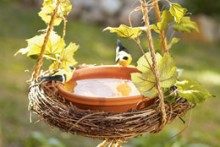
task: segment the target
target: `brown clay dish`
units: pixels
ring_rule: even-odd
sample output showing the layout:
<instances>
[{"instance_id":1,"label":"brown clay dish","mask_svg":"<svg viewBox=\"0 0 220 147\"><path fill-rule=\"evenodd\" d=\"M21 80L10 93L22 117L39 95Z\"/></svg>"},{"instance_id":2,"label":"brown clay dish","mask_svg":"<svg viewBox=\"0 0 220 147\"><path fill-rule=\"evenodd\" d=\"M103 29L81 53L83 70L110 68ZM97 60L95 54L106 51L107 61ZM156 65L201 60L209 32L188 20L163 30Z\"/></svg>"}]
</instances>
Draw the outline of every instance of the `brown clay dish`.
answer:
<instances>
[{"instance_id":1,"label":"brown clay dish","mask_svg":"<svg viewBox=\"0 0 220 147\"><path fill-rule=\"evenodd\" d=\"M84 79L101 78L111 78L126 79L130 80L131 78L130 74L133 72L138 72L138 70L134 67L130 67L110 66L93 66L95 67L90 67L86 68L78 69L75 71L71 80L64 85L60 84L58 86L58 90L60 95L64 97L66 99L70 101L76 106L81 109L97 110L100 111L111 112L116 113L129 111L136 108L138 103L139 105L144 99L144 106L146 106L152 103L152 99L148 98L144 98L144 97L140 95L132 96L118 97L114 98L100 97L92 97L80 95L78 95L64 89L65 85L72 85L76 82L75 81Z\"/></svg>"}]
</instances>

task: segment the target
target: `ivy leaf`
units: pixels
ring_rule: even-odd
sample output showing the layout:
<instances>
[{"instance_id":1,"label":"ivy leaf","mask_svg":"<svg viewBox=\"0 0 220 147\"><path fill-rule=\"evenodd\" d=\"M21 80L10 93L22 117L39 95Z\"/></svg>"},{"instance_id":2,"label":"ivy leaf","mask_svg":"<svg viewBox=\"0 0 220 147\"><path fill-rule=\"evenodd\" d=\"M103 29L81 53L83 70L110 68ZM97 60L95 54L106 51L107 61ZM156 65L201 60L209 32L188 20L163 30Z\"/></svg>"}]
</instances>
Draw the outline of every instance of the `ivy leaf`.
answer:
<instances>
[{"instance_id":1,"label":"ivy leaf","mask_svg":"<svg viewBox=\"0 0 220 147\"><path fill-rule=\"evenodd\" d=\"M70 43L63 51L58 59L52 64L51 65L49 68L51 70L57 70L61 68L61 69L65 69L67 71L71 69L68 67L73 66L76 64L77 64L77 62L73 57L75 52L78 50L79 46L74 43Z\"/></svg>"},{"instance_id":2,"label":"ivy leaf","mask_svg":"<svg viewBox=\"0 0 220 147\"><path fill-rule=\"evenodd\" d=\"M42 7L40 12L38 13L42 20L47 24L49 24L50 21L53 14L55 8L52 6L45 6L43 7ZM62 22L62 18L58 16L57 15L54 21L54 24L52 25L57 26Z\"/></svg>"},{"instance_id":3,"label":"ivy leaf","mask_svg":"<svg viewBox=\"0 0 220 147\"><path fill-rule=\"evenodd\" d=\"M43 54L48 55L50 55L48 56L54 57L58 54L60 54L63 50L66 44L65 43L64 39L59 36L59 35L54 32L51 32L48 42L46 46L45 53Z\"/></svg>"},{"instance_id":4,"label":"ivy leaf","mask_svg":"<svg viewBox=\"0 0 220 147\"><path fill-rule=\"evenodd\" d=\"M180 23L179 24L175 24L173 27L173 29L179 32L185 32L189 33L194 31L194 30L198 32L199 32L198 26L196 22L190 20L190 17L183 17Z\"/></svg>"},{"instance_id":5,"label":"ivy leaf","mask_svg":"<svg viewBox=\"0 0 220 147\"><path fill-rule=\"evenodd\" d=\"M159 34L160 32L159 27L158 29L158 25L154 24L152 26L151 24L151 29L155 31L155 32Z\"/></svg>"},{"instance_id":6,"label":"ivy leaf","mask_svg":"<svg viewBox=\"0 0 220 147\"><path fill-rule=\"evenodd\" d=\"M176 83L177 77L178 76L177 69L175 65L175 63L173 59L169 54L165 53L161 60L160 60L158 64L158 68L159 72L160 80L161 87L166 88L170 87Z\"/></svg>"},{"instance_id":7,"label":"ivy leaf","mask_svg":"<svg viewBox=\"0 0 220 147\"><path fill-rule=\"evenodd\" d=\"M168 23L175 21L174 20L173 16L171 14L168 10L164 10L162 13L161 18L161 22L158 22L157 25L159 29L159 30L163 30L167 28Z\"/></svg>"},{"instance_id":8,"label":"ivy leaf","mask_svg":"<svg viewBox=\"0 0 220 147\"><path fill-rule=\"evenodd\" d=\"M137 68L141 73L133 73L131 74L131 78L133 82L140 92L140 93L146 97L155 97L153 96L157 95L157 90L155 86L155 77L152 70L152 61L150 53L148 52L140 58L139 59L137 62L138 65ZM158 53L156 55L156 61L157 61L161 60L162 56Z\"/></svg>"},{"instance_id":9,"label":"ivy leaf","mask_svg":"<svg viewBox=\"0 0 220 147\"><path fill-rule=\"evenodd\" d=\"M180 97L182 97L186 99L190 102L194 104L198 104L204 101L210 97L212 96L209 91L197 82L192 80L185 80L183 81L177 81L176 85L178 89L178 93Z\"/></svg>"},{"instance_id":10,"label":"ivy leaf","mask_svg":"<svg viewBox=\"0 0 220 147\"><path fill-rule=\"evenodd\" d=\"M180 23L181 20L187 11L187 9L182 7L182 6L177 3L170 3L170 7L169 11L172 16L174 17L175 22Z\"/></svg>"},{"instance_id":11,"label":"ivy leaf","mask_svg":"<svg viewBox=\"0 0 220 147\"><path fill-rule=\"evenodd\" d=\"M40 13L39 11L39 15L46 24L49 24L50 21L56 7L57 1L58 0L44 0L43 7L42 6ZM54 26L56 26L60 24L65 16L67 16L70 12L72 8L71 2L68 0L63 0L65 1L60 1L60 5L58 7L57 15L54 21Z\"/></svg>"},{"instance_id":12,"label":"ivy leaf","mask_svg":"<svg viewBox=\"0 0 220 147\"><path fill-rule=\"evenodd\" d=\"M161 17L162 21L169 23L174 21L174 19L170 12L171 11L166 10L165 9L162 13Z\"/></svg>"},{"instance_id":13,"label":"ivy leaf","mask_svg":"<svg viewBox=\"0 0 220 147\"><path fill-rule=\"evenodd\" d=\"M57 54L60 54L65 46L65 43L63 39L58 35L54 32L51 32L44 54L44 57L49 58L47 59L55 60ZM46 34L44 33L45 34L38 35L32 38L28 39L27 40L28 46L25 48L20 49L15 55L19 54L19 53L23 54L27 54L28 57L36 58L40 54L41 50L44 40Z\"/></svg>"},{"instance_id":14,"label":"ivy leaf","mask_svg":"<svg viewBox=\"0 0 220 147\"><path fill-rule=\"evenodd\" d=\"M155 77L153 73L151 72L148 72L144 73L133 73L131 74L131 78L133 82L139 91L143 96L151 98L151 97L155 97L157 94L157 90L155 86Z\"/></svg>"},{"instance_id":15,"label":"ivy leaf","mask_svg":"<svg viewBox=\"0 0 220 147\"><path fill-rule=\"evenodd\" d=\"M23 55L28 53L29 52L29 48L22 48L18 50L14 55L15 56L19 55L17 54L22 54Z\"/></svg>"},{"instance_id":16,"label":"ivy leaf","mask_svg":"<svg viewBox=\"0 0 220 147\"><path fill-rule=\"evenodd\" d=\"M64 49L63 53L62 53L60 58L61 62L61 67L65 69L69 69L69 66L73 66L73 65L77 64L77 62L73 57L76 51L77 51L79 47L80 46L75 44L75 43L71 43Z\"/></svg>"},{"instance_id":17,"label":"ivy leaf","mask_svg":"<svg viewBox=\"0 0 220 147\"><path fill-rule=\"evenodd\" d=\"M168 45L168 49L171 49L173 45L179 42L180 40L181 39L175 37L173 38L172 39Z\"/></svg>"},{"instance_id":18,"label":"ivy leaf","mask_svg":"<svg viewBox=\"0 0 220 147\"><path fill-rule=\"evenodd\" d=\"M60 16L64 16L64 17L68 15L70 13L72 9L72 5L70 1L71 0L62 0L60 4L60 7L58 7L58 15Z\"/></svg>"},{"instance_id":19,"label":"ivy leaf","mask_svg":"<svg viewBox=\"0 0 220 147\"><path fill-rule=\"evenodd\" d=\"M133 73L131 74L131 78L133 82L140 92L140 93L146 97L153 97L157 95L156 82L155 76L152 67L152 63L150 53L147 53L139 59L137 63L137 69L141 72L139 73ZM166 88L167 88L175 84L177 78L177 74L175 65L173 59L169 56L171 55L166 54L165 53L163 57L158 53L156 55L157 67L159 71L159 74L161 87Z\"/></svg>"},{"instance_id":20,"label":"ivy leaf","mask_svg":"<svg viewBox=\"0 0 220 147\"><path fill-rule=\"evenodd\" d=\"M108 27L103 30L103 31L107 31L107 30L111 32L112 33L116 33L119 37L129 39L135 39L141 35L143 28L141 27L129 27L125 25L121 24L120 26L115 28L116 27Z\"/></svg>"},{"instance_id":21,"label":"ivy leaf","mask_svg":"<svg viewBox=\"0 0 220 147\"><path fill-rule=\"evenodd\" d=\"M151 71L152 65L152 61L150 53L149 52L147 53L140 58L139 59L137 62L138 66L137 65L137 69L143 73L150 71ZM159 53L156 53L156 61L160 61L162 57Z\"/></svg>"}]
</instances>

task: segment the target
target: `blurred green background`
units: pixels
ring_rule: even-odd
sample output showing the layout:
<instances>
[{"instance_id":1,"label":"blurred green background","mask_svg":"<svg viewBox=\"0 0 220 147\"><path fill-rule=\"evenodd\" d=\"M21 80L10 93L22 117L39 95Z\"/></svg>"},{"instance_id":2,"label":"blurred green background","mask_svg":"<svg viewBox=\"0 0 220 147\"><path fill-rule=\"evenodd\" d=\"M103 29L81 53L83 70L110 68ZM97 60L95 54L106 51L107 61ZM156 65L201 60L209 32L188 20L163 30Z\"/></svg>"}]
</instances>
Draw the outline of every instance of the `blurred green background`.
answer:
<instances>
[{"instance_id":1,"label":"blurred green background","mask_svg":"<svg viewBox=\"0 0 220 147\"><path fill-rule=\"evenodd\" d=\"M14 53L21 48L26 47L25 39L30 38L36 35L37 31L45 28L45 24L40 19L37 14L40 8L33 3L23 0L0 0L0 78L0 147L90 147L95 146L102 141L64 133L55 128L50 127L45 122L30 123L29 118L27 92L28 94L28 86L26 82L30 77L35 61L20 55L14 58ZM169 125L159 134L148 134L131 140L124 146L129 147L195 147L216 147L220 146L220 119L219 115L220 109L219 105L220 101L219 97L220 93L220 52L218 39L210 40L203 35L196 33L189 35L184 35L182 41L173 47L171 53L176 61L178 68L184 68L183 77L197 80L210 90L216 97L208 100L191 111L185 116L186 124L184 124L178 119ZM88 23L82 22L76 19L70 19L67 26L67 31L66 42L72 41L80 44L80 48L75 57L79 63L94 64L114 64L114 57L116 36L102 31L107 25L92 25ZM199 15L203 13L208 15L217 20L220 10L216 8L218 5L214 2L202 3L201 0L186 0L186 6L190 8L192 12ZM135 49L137 48L134 43L122 40L125 45L128 46L134 57L134 64L140 54ZM27 68L30 72L24 72ZM212 6L213 8L206 8ZM57 29L58 32L62 31ZM216 30L215 33L220 30Z\"/></svg>"}]
</instances>

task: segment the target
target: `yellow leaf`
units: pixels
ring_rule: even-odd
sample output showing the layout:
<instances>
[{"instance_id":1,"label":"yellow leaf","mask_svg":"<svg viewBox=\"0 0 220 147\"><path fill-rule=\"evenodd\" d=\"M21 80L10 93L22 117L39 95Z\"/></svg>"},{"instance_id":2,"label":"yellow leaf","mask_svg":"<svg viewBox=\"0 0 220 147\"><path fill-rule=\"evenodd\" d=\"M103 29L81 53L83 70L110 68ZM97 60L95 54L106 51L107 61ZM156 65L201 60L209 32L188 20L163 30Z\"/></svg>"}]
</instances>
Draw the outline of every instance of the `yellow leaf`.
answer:
<instances>
[{"instance_id":1,"label":"yellow leaf","mask_svg":"<svg viewBox=\"0 0 220 147\"><path fill-rule=\"evenodd\" d=\"M168 23L173 22L173 18L174 18L168 10L164 10L162 13L161 18L161 22L159 22L158 21L157 26L159 30L163 30L167 28L168 24Z\"/></svg>"},{"instance_id":2,"label":"yellow leaf","mask_svg":"<svg viewBox=\"0 0 220 147\"><path fill-rule=\"evenodd\" d=\"M65 46L65 41L62 39L64 38L62 38L54 32L51 32L50 37L47 44L45 52L45 55L48 55L54 57L57 55L55 54L60 54L63 50Z\"/></svg>"},{"instance_id":3,"label":"yellow leaf","mask_svg":"<svg viewBox=\"0 0 220 147\"><path fill-rule=\"evenodd\" d=\"M39 55L43 44L43 39L44 41L45 34L41 34L43 35L39 35L29 39L27 39L28 47L26 47L30 50L27 52L27 56L31 57L32 56Z\"/></svg>"},{"instance_id":4,"label":"yellow leaf","mask_svg":"<svg viewBox=\"0 0 220 147\"><path fill-rule=\"evenodd\" d=\"M56 8L57 0L45 0L43 4L43 8L42 6L40 13L39 11L39 15L46 24L50 23L51 17L52 16L55 9ZM62 0L61 2L60 0L60 5L59 5L57 13L57 17L55 18L54 25L55 26L59 25L62 21L64 17L68 15L72 9L72 6L70 1L68 0Z\"/></svg>"},{"instance_id":5,"label":"yellow leaf","mask_svg":"<svg viewBox=\"0 0 220 147\"><path fill-rule=\"evenodd\" d=\"M183 8L180 4L176 3L170 3L170 7L169 11L174 18L174 20L178 23L180 23L181 20L187 11L187 9Z\"/></svg>"},{"instance_id":6,"label":"yellow leaf","mask_svg":"<svg viewBox=\"0 0 220 147\"><path fill-rule=\"evenodd\" d=\"M14 55L15 56L19 55L17 54L22 54L23 55L28 53L29 49L28 47L26 48L22 48L17 51Z\"/></svg>"},{"instance_id":7,"label":"yellow leaf","mask_svg":"<svg viewBox=\"0 0 220 147\"><path fill-rule=\"evenodd\" d=\"M51 19L51 17L54 11L54 8L51 6L44 6L46 7L42 7L41 12L40 10L39 15L43 21L47 24L49 24L49 23ZM58 26L62 21L62 18L58 16L57 16L55 20L54 21L54 26Z\"/></svg>"},{"instance_id":8,"label":"yellow leaf","mask_svg":"<svg viewBox=\"0 0 220 147\"><path fill-rule=\"evenodd\" d=\"M69 71L69 66L72 66L78 63L76 61L73 57L75 52L78 50L79 46L80 45L76 45L75 43L70 43L64 50L61 54L60 61L61 59L61 67L65 69L68 69Z\"/></svg>"},{"instance_id":9,"label":"yellow leaf","mask_svg":"<svg viewBox=\"0 0 220 147\"><path fill-rule=\"evenodd\" d=\"M59 69L60 69L60 64L59 60L55 60L49 67L49 70L56 71Z\"/></svg>"},{"instance_id":10,"label":"yellow leaf","mask_svg":"<svg viewBox=\"0 0 220 147\"><path fill-rule=\"evenodd\" d=\"M151 24L151 29L155 31L155 32L159 34L160 32L160 31L158 27L158 25L153 24L152 26Z\"/></svg>"},{"instance_id":11,"label":"yellow leaf","mask_svg":"<svg viewBox=\"0 0 220 147\"><path fill-rule=\"evenodd\" d=\"M72 9L72 5L70 1L68 0L62 0L60 6L58 10L58 14L61 16L66 16L70 13Z\"/></svg>"},{"instance_id":12,"label":"yellow leaf","mask_svg":"<svg viewBox=\"0 0 220 147\"><path fill-rule=\"evenodd\" d=\"M79 46L74 43L70 43L62 52L60 55L59 59L58 59L52 63L50 67L48 68L51 70L66 69L64 70L68 71L71 69L68 67L73 66L76 64L77 64L77 62L73 57L75 52L78 50Z\"/></svg>"},{"instance_id":13,"label":"yellow leaf","mask_svg":"<svg viewBox=\"0 0 220 147\"><path fill-rule=\"evenodd\" d=\"M43 5L43 6L47 6L53 4L55 5L55 2L58 2L55 0L44 0ZM55 6L54 5L54 7L55 7Z\"/></svg>"},{"instance_id":14,"label":"yellow leaf","mask_svg":"<svg viewBox=\"0 0 220 147\"><path fill-rule=\"evenodd\" d=\"M116 33L119 37L131 39L135 39L141 35L143 29L139 27L136 27L132 28L134 27L129 27L125 25L121 24L120 26L116 28L110 27L105 28L103 31L106 31L107 30L111 32L112 33Z\"/></svg>"},{"instance_id":15,"label":"yellow leaf","mask_svg":"<svg viewBox=\"0 0 220 147\"><path fill-rule=\"evenodd\" d=\"M51 60L54 60L56 57L56 55L61 53L65 46L65 43L63 39L58 35L54 32L51 32L48 42L45 49L44 56L45 57ZM36 58L35 57L39 56L39 55L41 51L44 40L46 33L39 35L33 37L29 39L27 39L28 46L25 48L20 49L15 55L19 54L27 54L27 56Z\"/></svg>"},{"instance_id":16,"label":"yellow leaf","mask_svg":"<svg viewBox=\"0 0 220 147\"><path fill-rule=\"evenodd\" d=\"M199 32L199 29L197 23L193 21L191 21L190 17L183 17L180 23L178 23L174 24L173 29L179 32L185 32L189 33L195 31Z\"/></svg>"},{"instance_id":17,"label":"yellow leaf","mask_svg":"<svg viewBox=\"0 0 220 147\"><path fill-rule=\"evenodd\" d=\"M173 38L172 39L168 45L168 49L172 49L171 48L174 44L178 43L180 39L175 37Z\"/></svg>"}]
</instances>

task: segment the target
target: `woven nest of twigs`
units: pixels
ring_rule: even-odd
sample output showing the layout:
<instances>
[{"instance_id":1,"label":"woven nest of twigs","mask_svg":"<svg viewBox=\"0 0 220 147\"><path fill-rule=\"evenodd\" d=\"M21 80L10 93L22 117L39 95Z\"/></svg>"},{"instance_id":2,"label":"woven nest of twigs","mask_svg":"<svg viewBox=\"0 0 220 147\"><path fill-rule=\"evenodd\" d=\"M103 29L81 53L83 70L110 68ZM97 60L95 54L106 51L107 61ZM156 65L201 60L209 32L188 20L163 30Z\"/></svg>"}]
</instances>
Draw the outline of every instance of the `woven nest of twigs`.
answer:
<instances>
[{"instance_id":1,"label":"woven nest of twigs","mask_svg":"<svg viewBox=\"0 0 220 147\"><path fill-rule=\"evenodd\" d=\"M56 83L50 84L45 83L39 85L33 82L30 87L29 92L29 98L30 102L29 106L30 110L36 113L45 121L52 126L57 127L63 131L71 133L76 135L80 135L92 138L106 139L111 140L126 140L134 137L139 136L147 132L154 133L159 131L162 129L161 124L161 114L158 107L159 100L155 100L153 104L143 109L139 110L133 110L129 112L120 113L98 112L100 111L83 110L78 108L68 101L61 96L59 94L56 87ZM166 123L169 123L177 117L184 115L188 110L192 108L192 105L182 98L177 98L175 102L171 103L165 103L165 111L167 115L166 119Z\"/></svg>"}]
</instances>

